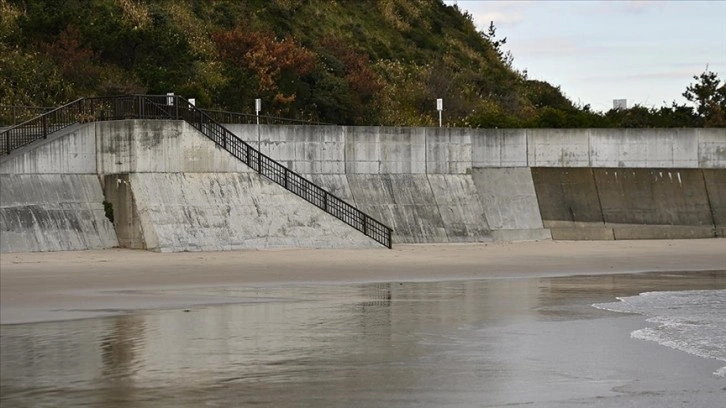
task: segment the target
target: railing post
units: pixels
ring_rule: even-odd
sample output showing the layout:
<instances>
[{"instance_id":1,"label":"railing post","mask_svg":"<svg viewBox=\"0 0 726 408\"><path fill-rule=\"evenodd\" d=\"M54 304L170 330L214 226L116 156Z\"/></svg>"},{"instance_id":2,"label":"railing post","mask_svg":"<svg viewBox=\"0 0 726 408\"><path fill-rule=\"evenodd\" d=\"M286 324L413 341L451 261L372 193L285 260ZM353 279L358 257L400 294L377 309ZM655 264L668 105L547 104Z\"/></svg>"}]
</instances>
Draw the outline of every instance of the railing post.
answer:
<instances>
[{"instance_id":1,"label":"railing post","mask_svg":"<svg viewBox=\"0 0 726 408\"><path fill-rule=\"evenodd\" d=\"M329 195L327 191L324 191L323 200L323 210L326 212L328 212L328 195Z\"/></svg>"},{"instance_id":2,"label":"railing post","mask_svg":"<svg viewBox=\"0 0 726 408\"><path fill-rule=\"evenodd\" d=\"M7 131L6 134L6 142L7 154L10 154L11 150L10 141L10 131Z\"/></svg>"},{"instance_id":3,"label":"railing post","mask_svg":"<svg viewBox=\"0 0 726 408\"><path fill-rule=\"evenodd\" d=\"M368 236L367 226L368 222L368 217L367 215L363 213L363 231L364 235Z\"/></svg>"},{"instance_id":4,"label":"railing post","mask_svg":"<svg viewBox=\"0 0 726 408\"><path fill-rule=\"evenodd\" d=\"M289 190L288 185L288 176L289 178L288 171L288 170L285 166L284 169L284 187Z\"/></svg>"},{"instance_id":5,"label":"railing post","mask_svg":"<svg viewBox=\"0 0 726 408\"><path fill-rule=\"evenodd\" d=\"M43 134L43 138L47 138L47 116L43 115L45 116L42 116L42 122Z\"/></svg>"}]
</instances>

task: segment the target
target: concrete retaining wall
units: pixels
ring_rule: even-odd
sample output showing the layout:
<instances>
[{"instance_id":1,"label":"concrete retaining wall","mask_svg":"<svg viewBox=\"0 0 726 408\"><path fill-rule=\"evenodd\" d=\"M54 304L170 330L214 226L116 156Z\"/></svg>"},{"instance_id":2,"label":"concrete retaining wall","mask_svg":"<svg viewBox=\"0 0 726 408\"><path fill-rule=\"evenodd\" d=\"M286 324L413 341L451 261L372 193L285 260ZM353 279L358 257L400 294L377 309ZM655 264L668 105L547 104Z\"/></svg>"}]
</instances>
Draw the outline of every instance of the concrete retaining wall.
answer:
<instances>
[{"instance_id":1,"label":"concrete retaining wall","mask_svg":"<svg viewBox=\"0 0 726 408\"><path fill-rule=\"evenodd\" d=\"M373 217L394 228L393 240L400 243L444 242L479 242L492 240L492 234L488 227L481 201L471 176L463 175L411 175L401 174L385 175L377 174L329 175L313 174L306 177L312 181L342 199L356 206Z\"/></svg>"},{"instance_id":2,"label":"concrete retaining wall","mask_svg":"<svg viewBox=\"0 0 726 408\"><path fill-rule=\"evenodd\" d=\"M96 159L96 139L95 124L84 124L72 126L54 133L46 139L42 139L15 151L10 155L0 157L0 174L97 174Z\"/></svg>"},{"instance_id":3,"label":"concrete retaining wall","mask_svg":"<svg viewBox=\"0 0 726 408\"><path fill-rule=\"evenodd\" d=\"M550 231L543 228L542 220L537 206L537 199L531 175L530 170L525 168L479 168L473 170L473 180L479 194L485 215L494 238L498 240L526 240L551 239Z\"/></svg>"},{"instance_id":4,"label":"concrete retaining wall","mask_svg":"<svg viewBox=\"0 0 726 408\"><path fill-rule=\"evenodd\" d=\"M708 169L704 169L703 172L705 185L716 230L716 234L721 237L726 237L726 171L722 170Z\"/></svg>"},{"instance_id":5,"label":"concrete retaining wall","mask_svg":"<svg viewBox=\"0 0 726 408\"><path fill-rule=\"evenodd\" d=\"M685 204L696 191L707 191L717 213L723 219L722 181L726 165L726 132L722 129L483 129L277 126L232 125L236 134L256 145L259 137L261 150L295 170L315 177L336 175L339 186L327 182L326 187L343 191L351 190L356 205L394 227L396 242L454 242L496 239L611 239L629 237L684 237L707 236L713 233L708 226L678 220L690 211ZM617 195L607 195L613 184L602 179L608 207L603 208L595 179L596 169L619 169L637 172L649 169L683 169L685 178L688 169L714 169L705 180L714 187L708 189L690 185L695 179L686 180L693 191L667 193L654 185L650 201L634 197L632 201L662 206L654 214L674 213L670 221L640 218L636 223L617 213L642 213L644 209L616 202ZM635 179L624 181L623 187L632 196L642 189ZM668 200L681 200L668 208L663 207ZM429 189L421 176L426 175ZM390 189L401 190L394 195Z\"/></svg>"},{"instance_id":6,"label":"concrete retaining wall","mask_svg":"<svg viewBox=\"0 0 726 408\"><path fill-rule=\"evenodd\" d=\"M593 169L567 168L533 168L532 172L544 226L550 228L554 239L608 239L703 238L722 236L720 213L723 202L723 184L726 174L723 170L677 169L614 169L598 168ZM711 191L707 187L707 178Z\"/></svg>"},{"instance_id":7,"label":"concrete retaining wall","mask_svg":"<svg viewBox=\"0 0 726 408\"><path fill-rule=\"evenodd\" d=\"M74 126L0 159L2 239L1 251L47 251L101 248L117 246L165 251L223 250L245 248L298 247L370 247L379 245L369 238L254 172L186 123L175 121L168 122L128 120ZM104 215L104 195L113 207L117 231Z\"/></svg>"},{"instance_id":8,"label":"concrete retaining wall","mask_svg":"<svg viewBox=\"0 0 726 408\"><path fill-rule=\"evenodd\" d=\"M95 124L95 131L97 150L97 171L99 175L155 172L174 173L189 172L196 173L209 172L222 173L229 172L242 173L253 172L249 168L187 123L180 121L158 121L127 120L123 121L99 122Z\"/></svg>"},{"instance_id":9,"label":"concrete retaining wall","mask_svg":"<svg viewBox=\"0 0 726 408\"><path fill-rule=\"evenodd\" d=\"M489 241L494 240L490 229L485 211L484 201L479 194L473 177L465 175L447 174L432 174L427 177L443 223L448 242L466 242Z\"/></svg>"},{"instance_id":10,"label":"concrete retaining wall","mask_svg":"<svg viewBox=\"0 0 726 408\"><path fill-rule=\"evenodd\" d=\"M254 125L229 125L230 130L243 139L257 145L258 131L262 152L289 164L293 170L304 173L368 174L372 173L439 174L465 174L473 168L530 167L673 168L726 168L726 130L721 128L657 129L475 129L439 128L337 127ZM311 162L332 160L333 166L317 164L311 169Z\"/></svg>"},{"instance_id":11,"label":"concrete retaining wall","mask_svg":"<svg viewBox=\"0 0 726 408\"><path fill-rule=\"evenodd\" d=\"M18 175L0 174L0 252L20 252L95 249L114 247L118 245L113 226L105 215L103 203L104 199L97 176L81 174L24 174Z\"/></svg>"},{"instance_id":12,"label":"concrete retaining wall","mask_svg":"<svg viewBox=\"0 0 726 408\"><path fill-rule=\"evenodd\" d=\"M103 204L104 198L96 171L95 124L84 124L72 126L16 151L12 155L0 157L0 252L58 251L107 248L118 245L113 225L106 217Z\"/></svg>"},{"instance_id":13,"label":"concrete retaining wall","mask_svg":"<svg viewBox=\"0 0 726 408\"><path fill-rule=\"evenodd\" d=\"M249 248L372 247L379 245L361 233L288 192L276 184L253 173L132 173L121 178L128 181L128 187L123 182L115 184L122 188L130 188L132 194L118 194L114 207L121 207L130 201L132 211L119 215L118 225L126 225L125 229L119 231L124 237L121 244L134 248L143 248L162 252L226 250ZM114 188L115 183L107 182L107 191Z\"/></svg>"},{"instance_id":14,"label":"concrete retaining wall","mask_svg":"<svg viewBox=\"0 0 726 408\"><path fill-rule=\"evenodd\" d=\"M726 131L722 129L574 129L484 129L278 126L230 125L230 129L266 154L394 228L394 242L460 242L532 239L598 239L723 236L726 228ZM166 251L271 247L374 246L371 240L253 172L192 127L182 122L128 120L74 126L1 158L3 251L75 249L117 245ZM114 205L118 240L109 239L110 226L102 215L103 191ZM85 192L60 201L52 192L66 188ZM17 192L24 188L39 194L28 198ZM55 222L27 221L47 217Z\"/></svg>"},{"instance_id":15,"label":"concrete retaining wall","mask_svg":"<svg viewBox=\"0 0 726 408\"><path fill-rule=\"evenodd\" d=\"M600 200L593 173L593 168L532 168L532 174L541 216L545 227L550 229L554 239L579 239L610 240L614 239L612 228L605 228Z\"/></svg>"},{"instance_id":16,"label":"concrete retaining wall","mask_svg":"<svg viewBox=\"0 0 726 408\"><path fill-rule=\"evenodd\" d=\"M702 173L699 169L595 169L594 174L606 225L612 225L615 239L670 238L706 238L715 236L713 219Z\"/></svg>"},{"instance_id":17,"label":"concrete retaining wall","mask_svg":"<svg viewBox=\"0 0 726 408\"><path fill-rule=\"evenodd\" d=\"M535 167L670 168L726 168L726 129L539 129L487 130L480 140L475 141L473 151L473 167Z\"/></svg>"},{"instance_id":18,"label":"concrete retaining wall","mask_svg":"<svg viewBox=\"0 0 726 408\"><path fill-rule=\"evenodd\" d=\"M379 244L253 171L194 129L182 122L124 121L98 123L99 173L104 174L106 195L115 207L124 209L116 223L119 230L119 241L122 246L163 251L200 251L251 248L310 247L371 247Z\"/></svg>"},{"instance_id":19,"label":"concrete retaining wall","mask_svg":"<svg viewBox=\"0 0 726 408\"><path fill-rule=\"evenodd\" d=\"M417 175L386 175L372 174L366 175L357 174L347 176L357 206L363 211L393 228L395 241L403 243L447 242L447 235L441 215L432 191L425 174Z\"/></svg>"}]
</instances>

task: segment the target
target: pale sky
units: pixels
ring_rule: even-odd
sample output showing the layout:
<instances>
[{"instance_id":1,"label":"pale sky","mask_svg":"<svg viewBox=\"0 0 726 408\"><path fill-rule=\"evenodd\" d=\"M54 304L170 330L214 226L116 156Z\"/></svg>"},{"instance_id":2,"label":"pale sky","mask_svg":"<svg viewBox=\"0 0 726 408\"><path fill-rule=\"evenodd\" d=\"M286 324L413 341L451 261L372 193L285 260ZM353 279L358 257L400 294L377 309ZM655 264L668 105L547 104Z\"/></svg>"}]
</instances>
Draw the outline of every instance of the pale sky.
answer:
<instances>
[{"instance_id":1,"label":"pale sky","mask_svg":"<svg viewBox=\"0 0 726 408\"><path fill-rule=\"evenodd\" d=\"M701 74L706 68L717 73L722 81L726 80L726 1L666 1L644 0L602 1L490 1L444 0L447 5L458 4L459 9L470 13L480 31L485 31L493 20L499 36L508 38L504 49L513 52L515 69L528 71L529 78L543 80L560 87L564 94L575 103L581 105L590 104L593 110L606 111L612 108L612 99L627 99L628 107L638 104L649 107L669 106L673 100L680 104L688 102L681 96L688 85L694 81L692 76Z\"/></svg>"}]
</instances>

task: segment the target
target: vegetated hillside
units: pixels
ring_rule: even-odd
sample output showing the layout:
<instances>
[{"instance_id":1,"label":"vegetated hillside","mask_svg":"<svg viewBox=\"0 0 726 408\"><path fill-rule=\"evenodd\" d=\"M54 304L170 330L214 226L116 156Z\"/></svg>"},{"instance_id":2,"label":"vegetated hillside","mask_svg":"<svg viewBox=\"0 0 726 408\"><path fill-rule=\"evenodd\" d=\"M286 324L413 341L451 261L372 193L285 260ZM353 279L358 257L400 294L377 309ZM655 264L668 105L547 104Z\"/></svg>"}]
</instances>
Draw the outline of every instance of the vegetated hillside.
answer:
<instances>
[{"instance_id":1,"label":"vegetated hillside","mask_svg":"<svg viewBox=\"0 0 726 408\"><path fill-rule=\"evenodd\" d=\"M10 105L55 106L80 97L134 93L163 94L171 92L195 99L200 107L252 113L255 97L263 99L263 114L343 124L368 125L436 125L435 98L444 98L447 125L499 127L542 126L605 126L614 122L605 115L576 107L556 88L545 82L528 80L525 74L512 69L511 60L503 51L494 31L479 33L468 15L437 0L27 0L0 0L0 104Z\"/></svg>"}]
</instances>

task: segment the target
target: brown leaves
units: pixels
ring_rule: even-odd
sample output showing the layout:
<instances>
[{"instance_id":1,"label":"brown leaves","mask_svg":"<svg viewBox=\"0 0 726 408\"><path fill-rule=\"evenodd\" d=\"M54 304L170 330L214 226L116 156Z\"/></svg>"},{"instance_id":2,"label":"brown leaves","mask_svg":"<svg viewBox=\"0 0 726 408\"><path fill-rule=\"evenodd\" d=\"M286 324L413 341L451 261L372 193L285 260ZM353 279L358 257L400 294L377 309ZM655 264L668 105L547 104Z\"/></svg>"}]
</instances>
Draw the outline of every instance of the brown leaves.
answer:
<instances>
[{"instance_id":1,"label":"brown leaves","mask_svg":"<svg viewBox=\"0 0 726 408\"><path fill-rule=\"evenodd\" d=\"M211 34L222 58L229 63L244 69L253 70L258 80L258 91L263 92L269 92L275 95L275 101L281 103L288 103L295 100L295 95L286 96L279 92L282 73L287 71L297 76L302 76L308 74L314 69L316 60L313 53L295 42L292 38L285 38L279 41L272 33L257 31L246 31L242 27L238 27L233 30Z\"/></svg>"},{"instance_id":2,"label":"brown leaves","mask_svg":"<svg viewBox=\"0 0 726 408\"><path fill-rule=\"evenodd\" d=\"M47 44L42 47L44 52L53 60L58 67L62 76L73 83L83 91L90 89L100 80L100 76L101 70L98 64L98 57L95 52L81 43L81 33L75 26L69 25L60 34L57 40L51 44Z\"/></svg>"},{"instance_id":3,"label":"brown leaves","mask_svg":"<svg viewBox=\"0 0 726 408\"><path fill-rule=\"evenodd\" d=\"M321 44L333 55L345 65L345 78L352 90L360 97L364 99L373 95L380 91L383 87L383 82L372 68L367 55L358 53L345 41L339 38L333 37L328 37Z\"/></svg>"}]
</instances>

